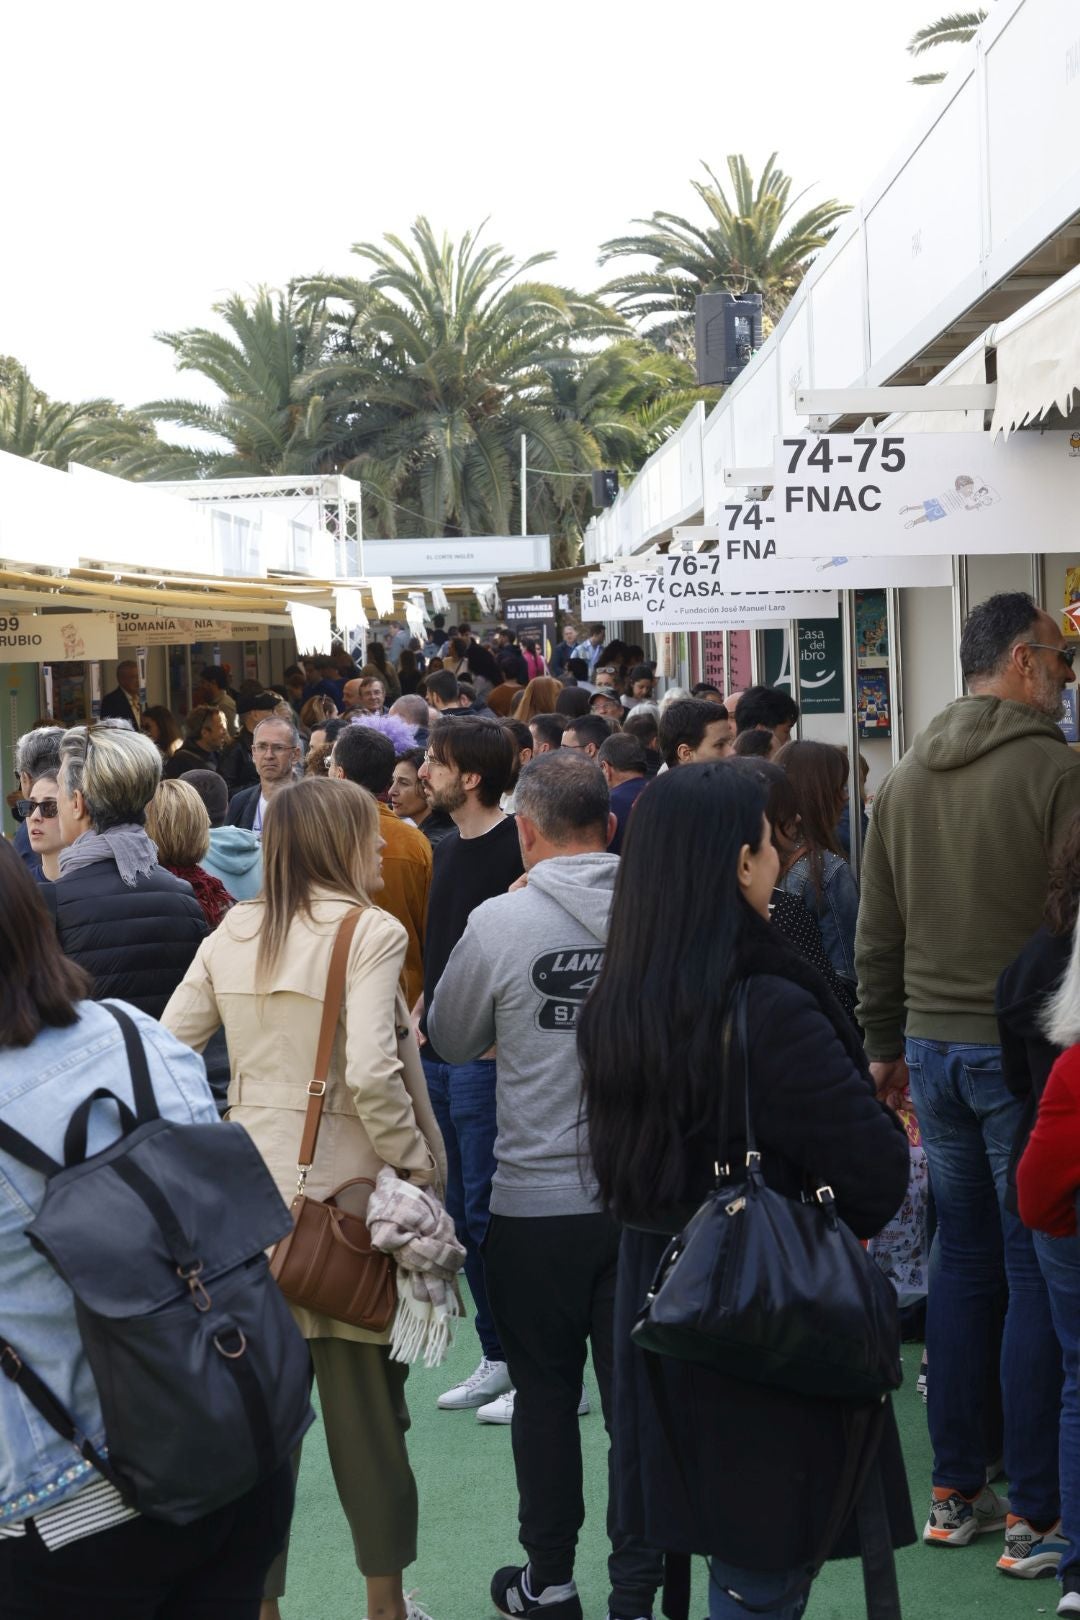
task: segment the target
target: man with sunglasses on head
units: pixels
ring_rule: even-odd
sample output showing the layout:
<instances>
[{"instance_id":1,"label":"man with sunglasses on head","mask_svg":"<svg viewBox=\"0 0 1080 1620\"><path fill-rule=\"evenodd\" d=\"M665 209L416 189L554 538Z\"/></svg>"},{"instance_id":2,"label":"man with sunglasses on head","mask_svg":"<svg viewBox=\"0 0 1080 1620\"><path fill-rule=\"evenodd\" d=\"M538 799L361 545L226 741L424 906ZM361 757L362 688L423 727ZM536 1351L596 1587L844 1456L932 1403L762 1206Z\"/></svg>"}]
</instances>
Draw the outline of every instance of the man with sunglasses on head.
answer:
<instances>
[{"instance_id":1,"label":"man with sunglasses on head","mask_svg":"<svg viewBox=\"0 0 1080 1620\"><path fill-rule=\"evenodd\" d=\"M246 828L261 836L264 815L270 800L281 787L293 781L301 758L300 736L297 728L287 719L274 715L258 723L253 734L252 757L259 779L258 783L239 792L230 802L226 816L226 825Z\"/></svg>"},{"instance_id":2,"label":"man with sunglasses on head","mask_svg":"<svg viewBox=\"0 0 1080 1620\"><path fill-rule=\"evenodd\" d=\"M1052 1570L1069 1544L1061 1534L1058 1450L1063 1361L1032 1239L1005 1201L1009 1155L1025 1106L1006 1085L995 1005L997 979L1041 923L1050 855L1080 808L1080 756L1068 747L1059 722L1075 653L1055 621L1024 593L996 594L971 611L960 642L960 660L968 691L934 718L876 795L866 845L856 943L860 1023L879 1096L895 1105L909 1087L928 1160L937 1213L940 1263L928 1301L928 1414L934 1464L925 1542L961 1548L986 1531L1005 1532L999 1567L1007 1575L1032 1576ZM1001 1358L1005 1466L1012 1500L1000 1498L987 1483L984 1415L989 1407L992 1336L1004 1272L1009 1296Z\"/></svg>"}]
</instances>

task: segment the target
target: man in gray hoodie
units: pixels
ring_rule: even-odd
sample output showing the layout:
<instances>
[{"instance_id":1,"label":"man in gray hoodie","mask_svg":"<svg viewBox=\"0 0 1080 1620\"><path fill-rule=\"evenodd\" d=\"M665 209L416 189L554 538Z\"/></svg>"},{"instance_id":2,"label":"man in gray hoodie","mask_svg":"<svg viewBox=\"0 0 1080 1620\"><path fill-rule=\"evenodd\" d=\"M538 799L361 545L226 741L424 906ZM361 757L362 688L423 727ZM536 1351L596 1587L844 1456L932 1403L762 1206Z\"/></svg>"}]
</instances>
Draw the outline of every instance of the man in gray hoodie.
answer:
<instances>
[{"instance_id":1,"label":"man in gray hoodie","mask_svg":"<svg viewBox=\"0 0 1080 1620\"><path fill-rule=\"evenodd\" d=\"M520 1538L529 1563L496 1571L490 1590L496 1609L515 1620L542 1613L544 1620L581 1620L582 1610L573 1577L575 1549L584 1514L578 1404L589 1342L610 1432L613 1319L619 1229L598 1203L581 1108L581 1079L574 1036L577 1014L601 969L619 859L606 851L615 827L603 774L583 753L559 751L535 759L521 772L516 792L517 827L528 882L475 908L439 982L427 1022L433 1041L449 1063L464 1063L497 1046L495 1170L484 1261L489 1296L515 1389L512 1439L519 1494ZM615 1620L648 1616L662 1576L660 1556L623 1536L609 1516L611 1594L608 1613Z\"/></svg>"}]
</instances>

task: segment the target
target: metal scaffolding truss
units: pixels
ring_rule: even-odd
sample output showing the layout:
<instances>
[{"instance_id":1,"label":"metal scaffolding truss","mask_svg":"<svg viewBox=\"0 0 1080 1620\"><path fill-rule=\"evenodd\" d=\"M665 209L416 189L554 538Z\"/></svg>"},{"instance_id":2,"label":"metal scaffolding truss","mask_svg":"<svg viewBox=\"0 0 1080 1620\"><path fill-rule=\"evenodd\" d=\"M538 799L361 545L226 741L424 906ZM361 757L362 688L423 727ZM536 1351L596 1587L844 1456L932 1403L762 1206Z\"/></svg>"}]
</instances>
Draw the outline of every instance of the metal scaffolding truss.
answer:
<instances>
[{"instance_id":1,"label":"metal scaffolding truss","mask_svg":"<svg viewBox=\"0 0 1080 1620\"><path fill-rule=\"evenodd\" d=\"M359 578L364 574L361 483L341 474L318 475L283 475L205 480L167 481L154 486L189 500L207 503L219 507L256 503L265 508L305 513L305 525L332 537L334 573L338 578ZM298 573L308 572L299 556L291 559Z\"/></svg>"}]
</instances>

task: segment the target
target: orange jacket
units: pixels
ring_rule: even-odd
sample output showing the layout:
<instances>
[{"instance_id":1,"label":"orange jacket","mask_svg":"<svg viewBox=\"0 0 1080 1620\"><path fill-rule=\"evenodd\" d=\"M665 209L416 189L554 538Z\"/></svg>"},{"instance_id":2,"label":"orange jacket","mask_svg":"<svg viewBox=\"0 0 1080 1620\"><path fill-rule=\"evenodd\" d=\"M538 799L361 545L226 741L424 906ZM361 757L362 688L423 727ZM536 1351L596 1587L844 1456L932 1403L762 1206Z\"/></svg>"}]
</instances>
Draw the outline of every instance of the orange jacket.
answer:
<instances>
[{"instance_id":1,"label":"orange jacket","mask_svg":"<svg viewBox=\"0 0 1080 1620\"><path fill-rule=\"evenodd\" d=\"M400 921L406 930L408 940L402 977L407 1002L410 1009L423 991L423 943L426 930L429 898L432 876L432 847L427 838L417 828L398 819L386 805L379 802L379 832L385 843L382 853L383 889L373 896L375 903Z\"/></svg>"}]
</instances>

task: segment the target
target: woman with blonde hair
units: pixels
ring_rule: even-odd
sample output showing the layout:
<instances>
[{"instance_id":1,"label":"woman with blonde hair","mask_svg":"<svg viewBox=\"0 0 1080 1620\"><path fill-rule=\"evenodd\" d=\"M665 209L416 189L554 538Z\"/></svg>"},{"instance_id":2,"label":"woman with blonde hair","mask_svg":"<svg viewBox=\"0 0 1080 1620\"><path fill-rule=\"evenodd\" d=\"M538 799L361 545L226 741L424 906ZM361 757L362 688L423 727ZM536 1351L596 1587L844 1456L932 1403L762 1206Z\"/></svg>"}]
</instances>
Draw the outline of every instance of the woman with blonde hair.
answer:
<instances>
[{"instance_id":1,"label":"woman with blonde hair","mask_svg":"<svg viewBox=\"0 0 1080 1620\"><path fill-rule=\"evenodd\" d=\"M259 899L237 905L205 943L165 1011L163 1025L198 1051L223 1024L231 1057L230 1117L250 1131L287 1202L293 1197L309 1080L313 1072L331 954L341 921L360 912L348 955L342 1009L333 1047L317 1149L306 1183L307 1196L322 1200L353 1177L375 1180L381 1167L391 1165L403 1180L425 1185L445 1182L444 1152L400 984L407 940L404 927L372 901L381 884L377 806L373 798L352 782L309 778L281 789L267 807L263 830L264 885ZM417 1495L404 1441L409 1419L403 1391L408 1368L389 1358L388 1333L373 1333L294 1306L295 1317L308 1340L334 1476L367 1587L367 1615L373 1620L421 1620L421 1611L403 1593L401 1573L416 1557ZM268 1575L261 1620L277 1620L285 1583L285 1552Z\"/></svg>"},{"instance_id":2,"label":"woman with blonde hair","mask_svg":"<svg viewBox=\"0 0 1080 1620\"><path fill-rule=\"evenodd\" d=\"M536 715L555 712L558 698L563 689L561 682L551 676L541 675L530 680L524 690L519 702L514 711L514 718L527 725Z\"/></svg>"},{"instance_id":3,"label":"woman with blonde hair","mask_svg":"<svg viewBox=\"0 0 1080 1620\"><path fill-rule=\"evenodd\" d=\"M203 868L201 863L210 850L210 820L204 802L194 787L181 779L161 781L146 811L146 832L157 850L160 865L190 884L211 929L216 928L233 903L231 895L218 878Z\"/></svg>"}]
</instances>

